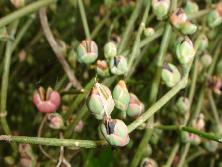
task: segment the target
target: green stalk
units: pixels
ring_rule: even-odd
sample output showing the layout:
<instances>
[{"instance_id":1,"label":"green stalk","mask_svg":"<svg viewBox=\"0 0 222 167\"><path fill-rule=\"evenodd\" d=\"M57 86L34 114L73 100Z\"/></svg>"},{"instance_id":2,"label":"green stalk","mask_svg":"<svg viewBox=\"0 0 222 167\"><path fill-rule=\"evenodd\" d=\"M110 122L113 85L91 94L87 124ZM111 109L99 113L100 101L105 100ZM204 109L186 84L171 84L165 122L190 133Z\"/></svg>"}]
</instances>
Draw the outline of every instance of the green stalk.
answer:
<instances>
[{"instance_id":1,"label":"green stalk","mask_svg":"<svg viewBox=\"0 0 222 167\"><path fill-rule=\"evenodd\" d=\"M91 39L91 37L88 24L86 15L84 7L82 0L78 0L78 4L79 8L82 21L83 25L83 26L85 33L87 39Z\"/></svg>"},{"instance_id":2,"label":"green stalk","mask_svg":"<svg viewBox=\"0 0 222 167\"><path fill-rule=\"evenodd\" d=\"M187 17L191 20L192 20L196 19L201 18L206 15L210 12L210 9L204 9L202 10L201 10L197 12L192 15L190 15Z\"/></svg>"},{"instance_id":3,"label":"green stalk","mask_svg":"<svg viewBox=\"0 0 222 167\"><path fill-rule=\"evenodd\" d=\"M187 85L187 77L183 77L181 81L180 81L169 91L163 96L155 103L144 113L138 118L129 125L128 128L129 133L130 133L147 120L151 117L161 108L172 98L182 89Z\"/></svg>"},{"instance_id":4,"label":"green stalk","mask_svg":"<svg viewBox=\"0 0 222 167\"><path fill-rule=\"evenodd\" d=\"M59 147L62 146L67 147L86 148L94 148L99 147L106 146L109 144L104 140L95 140L97 141L91 140L85 140L65 139L50 138L36 137L18 136L4 135L0 135L0 141L4 141L12 143L20 143L33 144L51 146L55 146ZM221 143L222 143L222 137L217 136L213 134L200 131L191 127L185 127L174 125L165 125L169 127L170 127L169 130L179 130L184 131L195 134L201 137L211 140ZM167 130L168 130L168 128L163 125L159 125L155 127L157 128Z\"/></svg>"},{"instance_id":5,"label":"green stalk","mask_svg":"<svg viewBox=\"0 0 222 167\"><path fill-rule=\"evenodd\" d=\"M129 21L126 28L124 30L123 37L122 35L122 40L119 46L118 51L121 54L123 50L124 50L126 46L128 41L129 41L130 34L132 31L136 20L139 15L141 7L142 7L143 1L144 0L138 0L135 8L131 16L130 17Z\"/></svg>"},{"instance_id":6,"label":"green stalk","mask_svg":"<svg viewBox=\"0 0 222 167\"><path fill-rule=\"evenodd\" d=\"M2 79L1 90L1 96L0 111L1 125L3 130L5 134L11 134L11 132L10 128L6 119L7 113L7 97L9 77L10 69L10 65L12 53L12 49L13 41L9 40L6 45L5 55L4 62L4 66ZM10 28L11 28L11 32L10 33L11 37L14 37L19 22L18 20L14 22L13 22ZM17 151L17 149L16 145L13 144L11 145L14 153L18 152Z\"/></svg>"},{"instance_id":7,"label":"green stalk","mask_svg":"<svg viewBox=\"0 0 222 167\"><path fill-rule=\"evenodd\" d=\"M147 0L146 8L144 12L142 20L139 27L138 32L137 32L135 41L133 47L132 52L133 53L129 55L128 68L130 69L132 65L132 64L137 56L140 54L140 45L141 35L146 25L146 23L148 16L151 4L151 1L149 0Z\"/></svg>"},{"instance_id":8,"label":"green stalk","mask_svg":"<svg viewBox=\"0 0 222 167\"><path fill-rule=\"evenodd\" d=\"M92 39L95 38L98 33L109 18L111 14L112 13L108 11L108 12L104 18L100 21L93 31L92 30L91 37Z\"/></svg>"},{"instance_id":9,"label":"green stalk","mask_svg":"<svg viewBox=\"0 0 222 167\"><path fill-rule=\"evenodd\" d=\"M174 158L175 157L177 152L178 152L180 146L181 145L177 142L174 146L172 150L166 163L163 167L170 167L173 162Z\"/></svg>"},{"instance_id":10,"label":"green stalk","mask_svg":"<svg viewBox=\"0 0 222 167\"><path fill-rule=\"evenodd\" d=\"M12 50L13 52L15 50L18 44L21 40L22 38L26 33L28 29L31 25L33 22L35 17L31 16L30 17L23 26L18 33L13 43Z\"/></svg>"},{"instance_id":11,"label":"green stalk","mask_svg":"<svg viewBox=\"0 0 222 167\"><path fill-rule=\"evenodd\" d=\"M220 120L220 119L216 105L211 91L210 93L209 91L208 96L208 97L210 104L213 114L214 118L216 122L217 127L219 130Z\"/></svg>"},{"instance_id":12,"label":"green stalk","mask_svg":"<svg viewBox=\"0 0 222 167\"><path fill-rule=\"evenodd\" d=\"M6 16L0 19L0 28L20 18L36 11L40 8L46 6L47 6L51 4L56 2L56 0L39 0L39 1L32 3L31 4L24 7L10 14L9 14Z\"/></svg>"},{"instance_id":13,"label":"green stalk","mask_svg":"<svg viewBox=\"0 0 222 167\"><path fill-rule=\"evenodd\" d=\"M11 143L11 142L15 143L20 143L33 144L51 146L62 146L66 147L89 148L95 148L101 146L107 145L107 142L103 140L94 141L92 140L84 140L66 139L49 138L37 137L17 136L3 135L2 135L0 137L0 141L6 141Z\"/></svg>"},{"instance_id":14,"label":"green stalk","mask_svg":"<svg viewBox=\"0 0 222 167\"><path fill-rule=\"evenodd\" d=\"M221 143L222 143L222 137L216 135L211 133L209 133L202 131L196 129L188 126L184 126L172 125L157 125L153 127L156 128L164 130L172 130L183 131L198 135L199 136L206 139L215 141ZM187 145L186 147L188 147Z\"/></svg>"}]
</instances>

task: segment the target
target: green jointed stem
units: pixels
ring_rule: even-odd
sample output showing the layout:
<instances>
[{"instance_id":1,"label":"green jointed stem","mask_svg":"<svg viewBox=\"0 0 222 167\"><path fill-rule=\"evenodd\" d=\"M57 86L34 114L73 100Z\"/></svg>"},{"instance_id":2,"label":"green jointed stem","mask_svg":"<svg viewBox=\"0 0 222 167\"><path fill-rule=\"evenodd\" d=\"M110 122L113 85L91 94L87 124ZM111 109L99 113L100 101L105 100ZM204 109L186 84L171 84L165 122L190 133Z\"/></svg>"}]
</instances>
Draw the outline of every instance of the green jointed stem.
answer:
<instances>
[{"instance_id":1,"label":"green jointed stem","mask_svg":"<svg viewBox=\"0 0 222 167\"><path fill-rule=\"evenodd\" d=\"M163 167L170 167L173 162L174 158L175 157L177 152L178 152L180 145L179 143L176 143L173 148L166 163Z\"/></svg>"},{"instance_id":2,"label":"green jointed stem","mask_svg":"<svg viewBox=\"0 0 222 167\"><path fill-rule=\"evenodd\" d=\"M86 15L84 7L82 0L78 0L78 4L79 8L82 21L85 33L87 39L91 39L91 37L88 24Z\"/></svg>"},{"instance_id":3,"label":"green jointed stem","mask_svg":"<svg viewBox=\"0 0 222 167\"><path fill-rule=\"evenodd\" d=\"M8 123L6 119L7 113L7 97L8 87L9 77L10 67L12 52L12 48L13 42L9 40L6 45L5 55L4 62L3 74L2 78L1 89L1 96L0 111L1 125L5 134L11 134L11 131L9 127ZM18 20L14 22L13 22L11 26L10 25L11 30L10 34L13 38L16 32L19 21ZM13 150L16 154L17 150L16 145L12 145Z\"/></svg>"},{"instance_id":4,"label":"green jointed stem","mask_svg":"<svg viewBox=\"0 0 222 167\"><path fill-rule=\"evenodd\" d=\"M220 119L216 105L211 91L210 93L209 91L208 96L208 97L210 104L213 114L215 120L217 125L217 128L219 128L220 123Z\"/></svg>"},{"instance_id":5,"label":"green jointed stem","mask_svg":"<svg viewBox=\"0 0 222 167\"><path fill-rule=\"evenodd\" d=\"M18 33L13 43L12 50L13 51L14 51L18 44L21 40L22 38L26 33L29 27L30 27L34 20L34 16L30 16L30 17L23 26Z\"/></svg>"},{"instance_id":6,"label":"green jointed stem","mask_svg":"<svg viewBox=\"0 0 222 167\"><path fill-rule=\"evenodd\" d=\"M90 140L85 140L65 139L50 138L36 137L18 136L4 135L0 135L0 141L4 141L12 143L21 143L34 144L50 146L63 146L67 147L86 148L94 148L99 147L106 146L109 144L104 140L96 140L98 141ZM157 128L167 130L169 129L164 126L166 126L170 127L169 130L175 130L184 131L195 134L201 137L211 140L221 143L222 143L222 138L213 134L200 131L191 127L185 127L174 125L159 125L155 127Z\"/></svg>"},{"instance_id":7,"label":"green jointed stem","mask_svg":"<svg viewBox=\"0 0 222 167\"><path fill-rule=\"evenodd\" d=\"M122 40L118 49L118 52L121 54L125 48L129 39L131 31L133 30L134 24L136 20L139 15L141 7L142 7L143 1L144 0L138 0L135 8L131 16L130 15L130 19L127 25L126 29L124 29L124 34L123 32Z\"/></svg>"},{"instance_id":8,"label":"green jointed stem","mask_svg":"<svg viewBox=\"0 0 222 167\"><path fill-rule=\"evenodd\" d=\"M9 14L6 16L0 19L0 27L2 27L12 22L13 21L18 19L29 14L38 10L39 8L50 5L51 4L56 2L56 0L39 0L39 1L32 3L31 4L24 7L10 14Z\"/></svg>"},{"instance_id":9,"label":"green jointed stem","mask_svg":"<svg viewBox=\"0 0 222 167\"><path fill-rule=\"evenodd\" d=\"M148 16L151 4L151 1L149 0L147 0L146 8L144 12L143 17L138 30L135 41L133 47L132 52L133 53L129 55L128 68L130 69L132 65L132 64L137 56L138 55L140 54L140 42L142 33L146 25L146 23Z\"/></svg>"},{"instance_id":10,"label":"green jointed stem","mask_svg":"<svg viewBox=\"0 0 222 167\"><path fill-rule=\"evenodd\" d=\"M185 147L183 148L180 160L177 167L182 167L183 166L187 155L189 151L191 143L190 145L190 143L186 143Z\"/></svg>"},{"instance_id":11,"label":"green jointed stem","mask_svg":"<svg viewBox=\"0 0 222 167\"><path fill-rule=\"evenodd\" d=\"M75 147L80 148L78 147L85 148L95 148L101 146L107 145L107 142L103 140L94 141L92 140L84 140L66 139L49 138L37 137L17 136L3 135L2 135L0 137L0 141L15 142L20 143L35 144L51 146L60 146L71 147Z\"/></svg>"},{"instance_id":12,"label":"green jointed stem","mask_svg":"<svg viewBox=\"0 0 222 167\"><path fill-rule=\"evenodd\" d=\"M101 20L92 32L91 35L91 39L95 38L98 33L103 26L109 18L111 14L112 13L108 11L108 12L105 17Z\"/></svg>"},{"instance_id":13,"label":"green jointed stem","mask_svg":"<svg viewBox=\"0 0 222 167\"><path fill-rule=\"evenodd\" d=\"M177 83L174 87L163 96L155 103L143 114L129 125L128 127L129 133L130 133L147 120L151 117L161 108L173 97L182 89L185 88L185 87L187 83L187 77L183 77L181 81Z\"/></svg>"}]
</instances>

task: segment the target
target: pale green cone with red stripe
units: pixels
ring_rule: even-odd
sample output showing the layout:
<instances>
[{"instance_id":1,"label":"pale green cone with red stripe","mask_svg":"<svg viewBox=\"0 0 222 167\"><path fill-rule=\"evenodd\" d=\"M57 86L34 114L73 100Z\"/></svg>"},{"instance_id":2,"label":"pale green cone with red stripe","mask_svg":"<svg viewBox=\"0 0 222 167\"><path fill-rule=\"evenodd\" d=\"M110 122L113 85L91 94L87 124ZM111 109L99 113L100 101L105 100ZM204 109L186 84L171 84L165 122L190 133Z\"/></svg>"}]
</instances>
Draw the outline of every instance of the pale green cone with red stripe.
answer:
<instances>
[{"instance_id":1,"label":"pale green cone with red stripe","mask_svg":"<svg viewBox=\"0 0 222 167\"><path fill-rule=\"evenodd\" d=\"M95 83L95 84L92 89L89 96L88 95L87 101L87 105L92 114L96 117L96 119L102 120L105 117L110 117L111 112L113 111L114 107L115 104L111 94L111 92L108 87L104 85L99 83Z\"/></svg>"},{"instance_id":2,"label":"pale green cone with red stripe","mask_svg":"<svg viewBox=\"0 0 222 167\"><path fill-rule=\"evenodd\" d=\"M124 146L128 144L130 140L128 133L128 129L126 125L122 120L116 119L111 119L109 120L108 120L104 123L101 124L100 127L102 133L105 138L110 145L115 146Z\"/></svg>"},{"instance_id":3,"label":"pale green cone with red stripe","mask_svg":"<svg viewBox=\"0 0 222 167\"><path fill-rule=\"evenodd\" d=\"M130 100L126 113L127 111L127 115L130 117L135 117L133 118L140 116L144 111L144 105L138 98L135 94L131 93L130 94Z\"/></svg>"},{"instance_id":4,"label":"pale green cone with red stripe","mask_svg":"<svg viewBox=\"0 0 222 167\"><path fill-rule=\"evenodd\" d=\"M114 88L113 93L113 97L115 104L116 108L120 109L122 111L126 111L129 103L130 97L127 87L125 83L125 81L121 80L120 80L116 86Z\"/></svg>"},{"instance_id":5,"label":"pale green cone with red stripe","mask_svg":"<svg viewBox=\"0 0 222 167\"><path fill-rule=\"evenodd\" d=\"M167 63L169 64L164 64L161 75L162 77L163 82L169 87L173 87L175 85L179 82L181 77L180 73L176 67L177 66L172 65L174 64Z\"/></svg>"},{"instance_id":6,"label":"pale green cone with red stripe","mask_svg":"<svg viewBox=\"0 0 222 167\"><path fill-rule=\"evenodd\" d=\"M97 45L94 41L90 40L85 40L83 41L79 44L79 45L77 49L77 57L79 62L82 63L88 64L92 63L97 59L98 55L98 49Z\"/></svg>"},{"instance_id":7,"label":"pale green cone with red stripe","mask_svg":"<svg viewBox=\"0 0 222 167\"><path fill-rule=\"evenodd\" d=\"M109 66L112 74L118 75L122 75L127 73L128 71L128 64L126 58L123 56L115 56L117 57L113 57L110 62Z\"/></svg>"}]
</instances>

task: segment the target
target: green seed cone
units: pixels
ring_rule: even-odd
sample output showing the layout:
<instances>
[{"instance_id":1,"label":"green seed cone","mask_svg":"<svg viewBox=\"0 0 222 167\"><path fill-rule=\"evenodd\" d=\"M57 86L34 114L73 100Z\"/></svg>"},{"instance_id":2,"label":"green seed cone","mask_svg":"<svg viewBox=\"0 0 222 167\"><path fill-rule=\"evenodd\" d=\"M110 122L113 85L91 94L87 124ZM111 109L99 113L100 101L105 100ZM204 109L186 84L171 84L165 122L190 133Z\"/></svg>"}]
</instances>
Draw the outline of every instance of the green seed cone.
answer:
<instances>
[{"instance_id":1,"label":"green seed cone","mask_svg":"<svg viewBox=\"0 0 222 167\"><path fill-rule=\"evenodd\" d=\"M103 77L106 77L110 75L109 68L105 60L97 60L96 67L97 74Z\"/></svg>"},{"instance_id":2,"label":"green seed cone","mask_svg":"<svg viewBox=\"0 0 222 167\"><path fill-rule=\"evenodd\" d=\"M122 80L120 80L116 86L114 88L113 93L113 97L115 104L116 108L117 108L123 111L126 111L130 100L130 96L128 90L124 81Z\"/></svg>"},{"instance_id":3,"label":"green seed cone","mask_svg":"<svg viewBox=\"0 0 222 167\"><path fill-rule=\"evenodd\" d=\"M87 64L93 63L97 58L98 56L98 49L97 45L94 41L90 40L86 40L82 41L79 45L77 49L77 57L79 62Z\"/></svg>"},{"instance_id":4,"label":"green seed cone","mask_svg":"<svg viewBox=\"0 0 222 167\"><path fill-rule=\"evenodd\" d=\"M183 40L179 41L176 47L176 53L177 57L181 64L187 64L191 61L193 60L195 53L195 49L194 49L192 41L187 37L186 36Z\"/></svg>"},{"instance_id":5,"label":"green seed cone","mask_svg":"<svg viewBox=\"0 0 222 167\"><path fill-rule=\"evenodd\" d=\"M101 131L103 135L109 144L113 146L124 146L128 144L130 140L128 133L128 129L126 125L122 120L116 119L110 119L112 120L108 120L106 123L102 123L100 126Z\"/></svg>"},{"instance_id":6,"label":"green seed cone","mask_svg":"<svg viewBox=\"0 0 222 167\"><path fill-rule=\"evenodd\" d=\"M106 59L109 59L114 57L117 56L117 47L115 43L113 42L109 42L105 44L104 49L104 55Z\"/></svg>"},{"instance_id":7,"label":"green seed cone","mask_svg":"<svg viewBox=\"0 0 222 167\"><path fill-rule=\"evenodd\" d=\"M178 70L175 65L168 63L170 64L165 64L162 70L161 77L162 75L162 79L164 82L168 87L172 87L177 84L180 80L181 76Z\"/></svg>"},{"instance_id":8,"label":"green seed cone","mask_svg":"<svg viewBox=\"0 0 222 167\"><path fill-rule=\"evenodd\" d=\"M87 101L87 105L92 114L96 117L96 119L102 120L105 117L110 117L110 115L114 108L114 101L112 97L111 92L109 89L109 88L104 85L97 83L96 83L92 89L89 96L88 95Z\"/></svg>"},{"instance_id":9,"label":"green seed cone","mask_svg":"<svg viewBox=\"0 0 222 167\"><path fill-rule=\"evenodd\" d=\"M160 0L162 1L156 0L152 0L152 6L154 14L157 16L157 19L162 20L167 14L169 10L170 6L170 0Z\"/></svg>"},{"instance_id":10,"label":"green seed cone","mask_svg":"<svg viewBox=\"0 0 222 167\"><path fill-rule=\"evenodd\" d=\"M181 96L177 101L176 105L177 109L177 110L179 113L184 115L185 113L189 111L190 107L190 103L188 98L183 96Z\"/></svg>"},{"instance_id":11,"label":"green seed cone","mask_svg":"<svg viewBox=\"0 0 222 167\"><path fill-rule=\"evenodd\" d=\"M130 94L130 100L126 113L127 111L127 115L131 117L135 117L133 118L140 116L144 111L144 107L143 103L139 100L135 94L131 93Z\"/></svg>"},{"instance_id":12,"label":"green seed cone","mask_svg":"<svg viewBox=\"0 0 222 167\"><path fill-rule=\"evenodd\" d=\"M112 58L110 62L110 69L113 74L118 75L122 75L127 73L128 71L128 66L126 58L122 56L117 56L113 58Z\"/></svg>"},{"instance_id":13,"label":"green seed cone","mask_svg":"<svg viewBox=\"0 0 222 167\"><path fill-rule=\"evenodd\" d=\"M222 18L219 13L215 10L211 10L213 11L209 12L208 17L207 15L208 25L212 28L213 28L221 24L222 22Z\"/></svg>"}]
</instances>

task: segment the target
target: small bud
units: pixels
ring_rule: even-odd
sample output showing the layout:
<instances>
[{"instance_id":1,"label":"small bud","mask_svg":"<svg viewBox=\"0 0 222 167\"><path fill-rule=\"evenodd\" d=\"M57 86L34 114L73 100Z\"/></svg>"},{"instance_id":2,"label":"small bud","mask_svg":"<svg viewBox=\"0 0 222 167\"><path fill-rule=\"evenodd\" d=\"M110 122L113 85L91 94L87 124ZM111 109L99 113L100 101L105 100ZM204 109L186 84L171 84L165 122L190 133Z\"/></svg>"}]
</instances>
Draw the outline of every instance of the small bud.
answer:
<instances>
[{"instance_id":1,"label":"small bud","mask_svg":"<svg viewBox=\"0 0 222 167\"><path fill-rule=\"evenodd\" d=\"M116 119L110 119L109 121L108 119L106 123L102 123L100 126L101 131L103 135L109 144L113 146L124 146L128 144L130 139L128 133L128 129L126 125L122 120Z\"/></svg>"},{"instance_id":2,"label":"small bud","mask_svg":"<svg viewBox=\"0 0 222 167\"><path fill-rule=\"evenodd\" d=\"M218 142L214 141L207 141L203 143L205 149L210 152L212 153L216 152L216 151L218 148Z\"/></svg>"},{"instance_id":3,"label":"small bud","mask_svg":"<svg viewBox=\"0 0 222 167\"><path fill-rule=\"evenodd\" d=\"M170 20L173 26L177 28L181 28L179 27L186 22L187 22L188 19L186 14L182 8L177 8L176 11L174 11L170 18Z\"/></svg>"},{"instance_id":4,"label":"small bud","mask_svg":"<svg viewBox=\"0 0 222 167\"><path fill-rule=\"evenodd\" d=\"M195 129L202 130L204 130L205 124L204 116L201 112L198 117L194 120L193 119L192 125Z\"/></svg>"},{"instance_id":5,"label":"small bud","mask_svg":"<svg viewBox=\"0 0 222 167\"><path fill-rule=\"evenodd\" d=\"M106 77L110 75L109 68L106 61L104 60L97 60L96 67L97 74L103 77Z\"/></svg>"},{"instance_id":6,"label":"small bud","mask_svg":"<svg viewBox=\"0 0 222 167\"><path fill-rule=\"evenodd\" d=\"M34 92L33 98L33 102L40 113L41 112L48 113L56 111L60 104L61 98L60 99L60 94L56 91L49 87L47 90L47 92L44 91L46 90L42 87L39 88L39 89Z\"/></svg>"},{"instance_id":7,"label":"small bud","mask_svg":"<svg viewBox=\"0 0 222 167\"><path fill-rule=\"evenodd\" d=\"M181 138L182 142L187 143L193 144L194 145L199 145L201 141L201 138L198 136L194 134L182 131L181 134Z\"/></svg>"},{"instance_id":8,"label":"small bud","mask_svg":"<svg viewBox=\"0 0 222 167\"><path fill-rule=\"evenodd\" d=\"M193 25L190 21L188 21L186 22L182 24L181 24L180 28L182 33L185 34L190 34L188 35L195 33L197 29L197 27L194 23Z\"/></svg>"},{"instance_id":9,"label":"small bud","mask_svg":"<svg viewBox=\"0 0 222 167\"><path fill-rule=\"evenodd\" d=\"M162 70L162 75L161 73L162 79L164 82L168 87L172 87L177 84L180 80L181 76L178 70L175 65L168 63L170 64L165 64Z\"/></svg>"},{"instance_id":10,"label":"small bud","mask_svg":"<svg viewBox=\"0 0 222 167\"><path fill-rule=\"evenodd\" d=\"M27 54L25 50L23 48L21 51L20 50L18 54L19 62L24 62L26 60L27 56Z\"/></svg>"},{"instance_id":11,"label":"small bud","mask_svg":"<svg viewBox=\"0 0 222 167\"><path fill-rule=\"evenodd\" d=\"M24 6L25 4L25 0L10 0L12 4L15 8L19 8Z\"/></svg>"},{"instance_id":12,"label":"small bud","mask_svg":"<svg viewBox=\"0 0 222 167\"><path fill-rule=\"evenodd\" d=\"M203 51L207 49L209 41L208 43L208 39L206 35L204 34L200 34L195 42L195 46L197 46L198 50Z\"/></svg>"},{"instance_id":13,"label":"small bud","mask_svg":"<svg viewBox=\"0 0 222 167\"><path fill-rule=\"evenodd\" d=\"M140 166L141 167L157 167L157 163L152 159L148 158L144 158L141 163Z\"/></svg>"},{"instance_id":14,"label":"small bud","mask_svg":"<svg viewBox=\"0 0 222 167\"><path fill-rule=\"evenodd\" d=\"M209 89L210 89L215 93L218 95L222 94L221 93L222 83L222 79L220 77L216 76L213 76L209 78L208 81L208 85Z\"/></svg>"},{"instance_id":15,"label":"small bud","mask_svg":"<svg viewBox=\"0 0 222 167\"><path fill-rule=\"evenodd\" d=\"M96 118L97 119L101 120L105 117L110 117L111 112L113 111L114 107L115 104L111 94L111 92L108 87L99 83L95 83L95 84L92 89L87 99L87 105L89 109Z\"/></svg>"},{"instance_id":16,"label":"small bud","mask_svg":"<svg viewBox=\"0 0 222 167\"><path fill-rule=\"evenodd\" d=\"M144 29L144 34L146 37L150 37L154 35L155 31L152 27L149 27Z\"/></svg>"},{"instance_id":17,"label":"small bud","mask_svg":"<svg viewBox=\"0 0 222 167\"><path fill-rule=\"evenodd\" d=\"M200 60L202 65L206 68L210 66L212 62L212 58L211 55L210 55L207 53L205 53L205 54L201 56Z\"/></svg>"},{"instance_id":18,"label":"small bud","mask_svg":"<svg viewBox=\"0 0 222 167\"><path fill-rule=\"evenodd\" d=\"M114 88L113 93L113 97L115 104L116 108L117 108L123 111L126 111L128 107L130 99L130 96L126 85L124 81L122 80L120 80L116 86Z\"/></svg>"},{"instance_id":19,"label":"small bud","mask_svg":"<svg viewBox=\"0 0 222 167\"><path fill-rule=\"evenodd\" d=\"M135 94L131 93L130 94L130 99L128 107L126 112L128 116L133 117L137 117L141 115L144 111L144 105L138 98Z\"/></svg>"},{"instance_id":20,"label":"small bud","mask_svg":"<svg viewBox=\"0 0 222 167\"><path fill-rule=\"evenodd\" d=\"M10 39L10 37L7 30L5 26L4 26L0 28L0 41L6 41Z\"/></svg>"},{"instance_id":21,"label":"small bud","mask_svg":"<svg viewBox=\"0 0 222 167\"><path fill-rule=\"evenodd\" d=\"M157 19L162 20L167 14L169 10L170 6L170 0L152 0L152 6L154 14L157 16Z\"/></svg>"},{"instance_id":22,"label":"small bud","mask_svg":"<svg viewBox=\"0 0 222 167\"><path fill-rule=\"evenodd\" d=\"M84 123L81 119L76 126L75 125L74 132L80 133L82 130L84 126Z\"/></svg>"},{"instance_id":23,"label":"small bud","mask_svg":"<svg viewBox=\"0 0 222 167\"><path fill-rule=\"evenodd\" d=\"M186 2L186 5L184 9L187 15L191 15L194 14L199 11L199 7L197 3L190 0Z\"/></svg>"},{"instance_id":24,"label":"small bud","mask_svg":"<svg viewBox=\"0 0 222 167\"><path fill-rule=\"evenodd\" d=\"M195 49L194 49L192 41L187 37L184 38L184 39L177 44L176 49L176 53L177 57L181 64L187 64L193 60L195 53Z\"/></svg>"},{"instance_id":25,"label":"small bud","mask_svg":"<svg viewBox=\"0 0 222 167\"><path fill-rule=\"evenodd\" d=\"M117 56L113 58L112 58L110 62L110 69L113 74L118 75L122 75L128 72L128 66L126 58L123 56Z\"/></svg>"},{"instance_id":26,"label":"small bud","mask_svg":"<svg viewBox=\"0 0 222 167\"><path fill-rule=\"evenodd\" d=\"M87 64L93 63L97 58L98 56L98 49L97 45L94 41L90 40L85 40L83 41L79 44L79 45L77 49L77 57L79 61L79 62Z\"/></svg>"},{"instance_id":27,"label":"small bud","mask_svg":"<svg viewBox=\"0 0 222 167\"><path fill-rule=\"evenodd\" d=\"M113 42L109 42L105 44L104 49L104 54L106 59L109 59L114 57L117 56L117 47L115 43Z\"/></svg>"},{"instance_id":28,"label":"small bud","mask_svg":"<svg viewBox=\"0 0 222 167\"><path fill-rule=\"evenodd\" d=\"M5 164L8 166L13 166L14 163L15 165L15 158L14 158L11 156L5 156L4 159Z\"/></svg>"},{"instance_id":29,"label":"small bud","mask_svg":"<svg viewBox=\"0 0 222 167\"><path fill-rule=\"evenodd\" d=\"M176 104L177 109L180 114L184 114L189 111L190 107L190 102L188 98L183 96L181 96L178 100Z\"/></svg>"},{"instance_id":30,"label":"small bud","mask_svg":"<svg viewBox=\"0 0 222 167\"><path fill-rule=\"evenodd\" d=\"M55 129L60 129L64 127L64 123L63 119L61 115L57 113L51 113L47 115L48 125L50 128Z\"/></svg>"},{"instance_id":31,"label":"small bud","mask_svg":"<svg viewBox=\"0 0 222 167\"><path fill-rule=\"evenodd\" d=\"M212 28L213 28L221 24L222 22L222 17L218 12L217 10L214 10L210 11L207 17L208 23L208 25Z\"/></svg>"}]
</instances>

